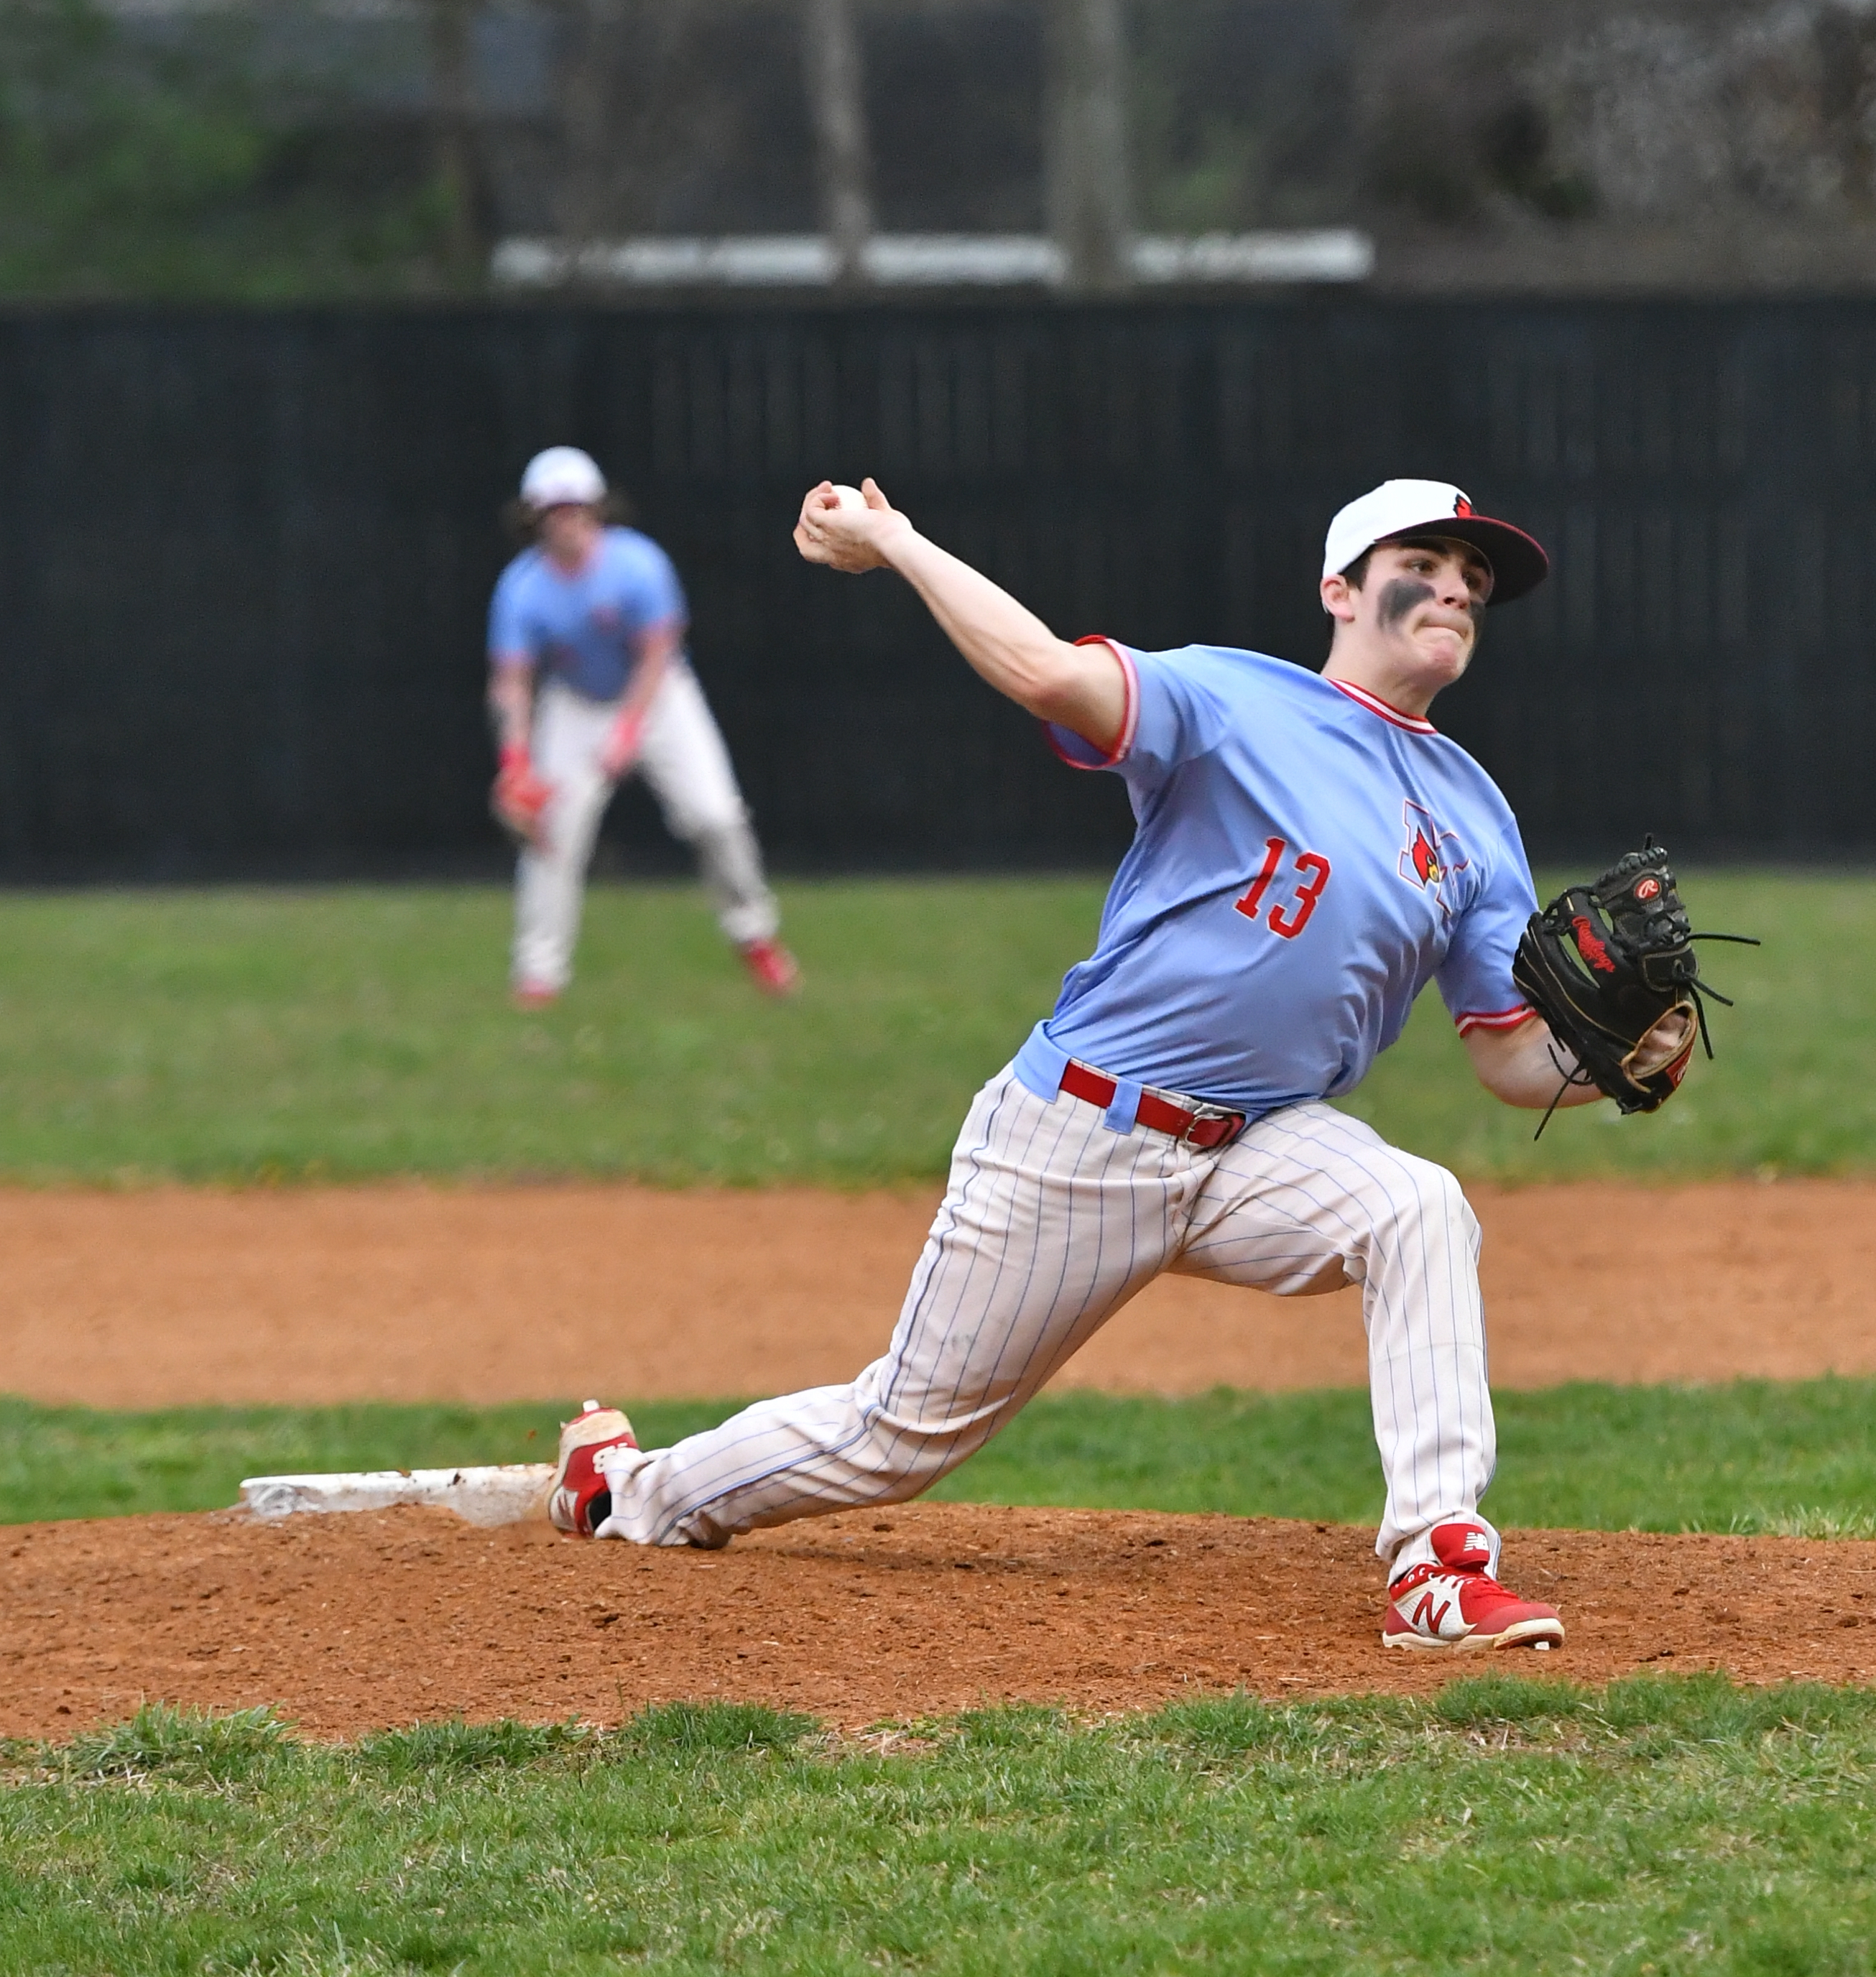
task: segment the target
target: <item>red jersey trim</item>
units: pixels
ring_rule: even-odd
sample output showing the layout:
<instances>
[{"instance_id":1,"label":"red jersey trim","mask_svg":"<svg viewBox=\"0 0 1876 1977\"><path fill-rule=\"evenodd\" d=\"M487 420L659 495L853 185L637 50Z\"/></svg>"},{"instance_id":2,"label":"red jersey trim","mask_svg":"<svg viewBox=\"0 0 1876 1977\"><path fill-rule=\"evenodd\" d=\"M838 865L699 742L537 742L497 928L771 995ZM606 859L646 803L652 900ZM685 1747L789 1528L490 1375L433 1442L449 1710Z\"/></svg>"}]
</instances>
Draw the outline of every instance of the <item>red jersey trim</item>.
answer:
<instances>
[{"instance_id":1,"label":"red jersey trim","mask_svg":"<svg viewBox=\"0 0 1876 1977\"><path fill-rule=\"evenodd\" d=\"M1465 1012L1454 1018L1459 1035L1465 1036L1476 1028L1506 1031L1519 1027L1537 1016L1538 1012L1528 1005L1521 1004L1509 1009L1488 1012Z\"/></svg>"},{"instance_id":2,"label":"red jersey trim","mask_svg":"<svg viewBox=\"0 0 1876 1977\"><path fill-rule=\"evenodd\" d=\"M1077 770L1090 771L1110 769L1125 760L1135 742L1139 712L1139 691L1137 670L1131 655L1115 641L1098 634L1076 639L1077 645L1105 645L1115 656L1122 669L1125 689L1124 714L1121 729L1111 750L1095 761L1082 760L1068 752L1056 738L1054 724L1043 722L1045 738L1052 752L1065 764Z\"/></svg>"},{"instance_id":3,"label":"red jersey trim","mask_svg":"<svg viewBox=\"0 0 1876 1977\"><path fill-rule=\"evenodd\" d=\"M1364 689L1339 679L1330 679L1326 682L1364 708L1398 728L1415 733L1435 734L1438 731L1429 720L1408 715Z\"/></svg>"}]
</instances>

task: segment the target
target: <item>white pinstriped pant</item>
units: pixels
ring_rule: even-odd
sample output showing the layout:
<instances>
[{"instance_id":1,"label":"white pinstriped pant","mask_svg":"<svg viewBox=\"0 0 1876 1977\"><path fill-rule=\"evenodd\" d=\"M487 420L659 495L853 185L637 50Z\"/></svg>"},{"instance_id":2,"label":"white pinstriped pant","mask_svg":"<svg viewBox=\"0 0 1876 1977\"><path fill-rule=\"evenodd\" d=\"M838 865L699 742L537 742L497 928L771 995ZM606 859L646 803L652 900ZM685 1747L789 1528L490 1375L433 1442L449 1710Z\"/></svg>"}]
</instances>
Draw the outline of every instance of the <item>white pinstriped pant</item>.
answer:
<instances>
[{"instance_id":1,"label":"white pinstriped pant","mask_svg":"<svg viewBox=\"0 0 1876 1977\"><path fill-rule=\"evenodd\" d=\"M585 879L601 821L615 789L599 765L622 703L593 701L553 681L540 691L531 746L533 766L553 790L544 818L545 849L524 849L518 857L512 977L516 983L562 989L569 983L582 912ZM725 936L738 945L774 936L780 917L724 742L695 675L682 664L672 666L651 702L636 770L651 787L672 835L695 846Z\"/></svg>"},{"instance_id":2,"label":"white pinstriped pant","mask_svg":"<svg viewBox=\"0 0 1876 1977\"><path fill-rule=\"evenodd\" d=\"M764 1401L667 1450L609 1457L613 1509L598 1534L645 1543L719 1545L735 1533L849 1507L913 1497L980 1448L1127 1300L1165 1269L1291 1296L1362 1286L1375 1431L1388 1490L1376 1551L1395 1576L1433 1555L1425 1535L1438 1523L1475 1513L1496 1459L1478 1269L1479 1229L1455 1178L1436 1165L1390 1147L1367 1126L1320 1102L1297 1104L1259 1121L1224 1150L1198 1151L1148 1127L1116 1134L1100 1107L1065 1095L1041 1100L1006 1068L976 1098L953 1152L950 1187L916 1269L888 1352L852 1381Z\"/></svg>"}]
</instances>

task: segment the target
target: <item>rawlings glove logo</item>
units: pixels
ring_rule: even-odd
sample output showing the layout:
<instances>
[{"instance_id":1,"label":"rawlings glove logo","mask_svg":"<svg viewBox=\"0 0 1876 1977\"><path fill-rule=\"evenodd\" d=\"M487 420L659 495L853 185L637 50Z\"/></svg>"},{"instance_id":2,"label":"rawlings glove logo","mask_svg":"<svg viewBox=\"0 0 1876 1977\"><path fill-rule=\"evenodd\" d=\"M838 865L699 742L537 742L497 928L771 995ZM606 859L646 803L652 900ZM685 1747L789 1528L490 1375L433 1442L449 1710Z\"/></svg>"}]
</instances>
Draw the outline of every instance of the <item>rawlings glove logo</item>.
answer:
<instances>
[{"instance_id":1,"label":"rawlings glove logo","mask_svg":"<svg viewBox=\"0 0 1876 1977\"><path fill-rule=\"evenodd\" d=\"M1591 966L1602 972L1612 975L1617 972L1616 963L1610 959L1606 944L1598 938L1588 917L1579 913L1570 922L1578 950Z\"/></svg>"}]
</instances>

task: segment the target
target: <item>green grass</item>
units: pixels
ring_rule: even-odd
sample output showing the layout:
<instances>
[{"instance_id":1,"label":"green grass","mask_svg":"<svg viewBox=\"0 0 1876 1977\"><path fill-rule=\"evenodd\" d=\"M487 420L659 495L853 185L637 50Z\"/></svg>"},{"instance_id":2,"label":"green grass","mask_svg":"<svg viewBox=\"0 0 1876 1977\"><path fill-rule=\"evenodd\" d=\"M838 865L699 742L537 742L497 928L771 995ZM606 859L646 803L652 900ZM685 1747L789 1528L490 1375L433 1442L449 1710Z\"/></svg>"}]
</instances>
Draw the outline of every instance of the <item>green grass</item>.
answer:
<instances>
[{"instance_id":1,"label":"green grass","mask_svg":"<svg viewBox=\"0 0 1876 1977\"><path fill-rule=\"evenodd\" d=\"M804 883L786 890L788 932L806 965L806 993L781 1007L753 995L691 889L600 885L592 893L579 982L560 1008L539 1018L514 1015L503 994L508 899L495 888L13 895L0 899L0 1177L31 1182L371 1178L380 1175L633 1175L665 1182L813 1180L850 1184L939 1177L972 1091L1011 1055L1092 939L1103 887L1091 879ZM1716 977L1740 1002L1717 1021L1721 1053L1660 1115L1619 1121L1608 1107L1559 1117L1534 1147L1530 1115L1511 1114L1480 1091L1433 997L1349 1105L1398 1142L1478 1176L1876 1170L1876 880L1819 874L1695 873L1687 888L1701 923L1765 936L1765 951L1709 950Z\"/></svg>"},{"instance_id":2,"label":"green grass","mask_svg":"<svg viewBox=\"0 0 1876 1977\"><path fill-rule=\"evenodd\" d=\"M62 1748L0 1745L0 1971L109 1972L1870 1972L1876 1969L1876 1695L1801 1688L1741 1693L1718 1679L1627 1682L1598 1692L1495 1678L1453 1685L1437 1699L1277 1706L1226 1696L1098 1725L1031 1709L984 1712L867 1742L747 1705L672 1704L621 1727L431 1725L341 1748L305 1745L263 1711L217 1719L157 1708ZM808 992L779 1008L751 996L689 889L597 888L576 991L549 1017L515 1018L501 992L507 899L487 889L12 896L0 900L0 1178L35 1182L556 1174L853 1183L935 1177L972 1090L1010 1054L1090 939L1101 888L1082 880L798 886L786 897ZM1474 1088L1443 1014L1429 1005L1351 1105L1391 1137L1477 1176L1876 1169L1876 883L1770 874L1696 876L1689 887L1702 923L1767 935L1769 949L1713 964L1742 1006L1719 1029L1722 1058L1656 1120L1561 1117L1541 1143ZM1869 1533L1876 1502L1876 1381L1692 1389L1569 1388L1500 1397L1501 1473L1486 1506L1503 1523ZM1172 1401L1045 1395L940 1492L974 1500L1201 1509L1371 1522L1380 1496L1363 1395L1342 1392ZM557 1407L191 1410L115 1414L0 1400L0 1521L223 1505L253 1472L530 1459L550 1449ZM705 1403L635 1408L647 1441L669 1441L725 1411Z\"/></svg>"},{"instance_id":3,"label":"green grass","mask_svg":"<svg viewBox=\"0 0 1876 1977\"><path fill-rule=\"evenodd\" d=\"M362 1178L387 1174L635 1174L663 1180L884 1180L940 1173L969 1093L1016 1049L1098 913L1100 889L1089 883L1002 887L973 884L807 886L789 896L789 932L809 971L808 992L785 1006L758 997L690 888L595 887L573 993L547 1016L518 1017L505 998L508 896L492 888L17 896L0 900L0 1173L25 1180Z\"/></svg>"},{"instance_id":4,"label":"green grass","mask_svg":"<svg viewBox=\"0 0 1876 1977\"><path fill-rule=\"evenodd\" d=\"M1820 1536L1876 1534L1876 1380L1831 1379L1788 1385L1749 1381L1706 1388L1610 1388L1586 1385L1498 1396L1501 1467L1484 1507L1503 1524L1575 1528L1781 1531ZM1182 1401L1071 1391L1039 1398L1005 1433L933 1492L950 1500L1223 1512L1369 1524L1379 1517L1381 1490L1365 1394L1339 1391L1263 1396L1223 1391ZM180 1409L136 1415L0 1400L0 1523L230 1504L245 1474L541 1459L567 1407L517 1405L490 1410L364 1405L321 1409ZM730 1403L634 1405L634 1422L646 1445L662 1445L722 1418Z\"/></svg>"},{"instance_id":5,"label":"green grass","mask_svg":"<svg viewBox=\"0 0 1876 1977\"><path fill-rule=\"evenodd\" d=\"M0 1394L0 1523L223 1508L236 1501L239 1482L248 1475L552 1460L560 1423L577 1404L519 1404L481 1409L449 1405L349 1404L316 1408L193 1407L140 1413L47 1406ZM702 1402L635 1408L640 1430L667 1441L713 1424L732 1410L729 1404Z\"/></svg>"},{"instance_id":6,"label":"green grass","mask_svg":"<svg viewBox=\"0 0 1876 1977\"><path fill-rule=\"evenodd\" d=\"M973 1973L1521 1972L1866 1973L1876 1935L1876 1695L1800 1686L1744 1692L1715 1678L1630 1681L1590 1692L1559 1683L1488 1678L1454 1684L1435 1700L1268 1705L1244 1696L1191 1699L1151 1715L1078 1726L1045 1709L995 1711L920 1726L910 1742L830 1739L804 1720L739 1705L666 1705L619 1728L431 1725L334 1748L299 1744L262 1711L213 1720L158 1709L59 1749L16 1744L0 1804L0 1966L17 1971L576 1973L600 1971Z\"/></svg>"},{"instance_id":7,"label":"green grass","mask_svg":"<svg viewBox=\"0 0 1876 1977\"><path fill-rule=\"evenodd\" d=\"M1782 1531L1799 1535L1876 1535L1876 1381L1831 1378L1802 1383L1741 1381L1712 1387L1609 1387L1588 1383L1495 1395L1501 1463L1482 1507L1504 1526L1607 1530ZM1382 1495L1366 1392L1337 1391L1269 1395L1223 1391L1180 1401L1077 1391L1041 1397L1000 1437L940 1487L937 1494L976 1502L1207 1510L1369 1524L1379 1522Z\"/></svg>"}]
</instances>

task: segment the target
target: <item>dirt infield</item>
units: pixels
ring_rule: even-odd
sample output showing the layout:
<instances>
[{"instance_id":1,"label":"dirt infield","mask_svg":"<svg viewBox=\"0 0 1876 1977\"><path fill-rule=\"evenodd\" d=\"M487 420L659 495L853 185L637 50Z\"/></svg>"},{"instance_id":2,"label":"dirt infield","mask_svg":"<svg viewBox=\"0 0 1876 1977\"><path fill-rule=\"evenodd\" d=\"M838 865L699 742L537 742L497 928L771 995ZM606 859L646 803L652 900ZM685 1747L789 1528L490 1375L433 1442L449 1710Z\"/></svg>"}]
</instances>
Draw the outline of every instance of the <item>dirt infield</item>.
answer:
<instances>
[{"instance_id":1,"label":"dirt infield","mask_svg":"<svg viewBox=\"0 0 1876 1977\"><path fill-rule=\"evenodd\" d=\"M271 1702L319 1737L439 1718L618 1720L651 1701L722 1698L800 1709L846 1728L1017 1700L1108 1712L1241 1685L1270 1697L1426 1690L1488 1665L1597 1682L1640 1669L1725 1669L1742 1680L1876 1680L1876 1543L1535 1532L1512 1540L1524 1587L1564 1610L1570 1639L1551 1655L1415 1656L1380 1648L1377 1569L1366 1533L1333 1526L1160 1514L1002 1510L932 1504L841 1516L741 1540L726 1552L653 1551L560 1538L544 1525L477 1532L441 1511L416 1510L254 1524L231 1513L20 1527L4 1534L0 1734L54 1735L124 1716L145 1696L226 1709Z\"/></svg>"},{"instance_id":2,"label":"dirt infield","mask_svg":"<svg viewBox=\"0 0 1876 1977\"><path fill-rule=\"evenodd\" d=\"M321 1736L454 1715L615 1721L649 1701L722 1697L801 1708L847 1728L1016 1699L1108 1711L1241 1685L1269 1695L1428 1688L1478 1662L1386 1653L1379 1647L1379 1571L1365 1531L1260 1520L924 1505L801 1525L710 1555L575 1543L541 1526L481 1533L438 1511L254 1523L230 1513L37 1526L0 1531L0 1734L60 1735L157 1698L229 1708L269 1701ZM844 1378L884 1343L932 1209L929 1196L416 1187L268 1193L0 1194L0 1390L114 1407L173 1403L734 1396ZM1876 1188L1857 1183L1738 1183L1651 1192L1611 1187L1477 1190L1498 1384L1778 1377L1876 1371L1868 1287L1876 1259ZM1725 1669L1742 1679L1876 1680L1875 1545L1544 1532L1514 1543L1510 1578L1564 1609L1570 1639L1560 1654L1516 1657L1518 1670L1598 1681L1646 1666ZM1292 1303L1168 1279L1125 1312L1069 1369L1081 1385L1164 1392L1359 1384L1362 1332L1353 1295Z\"/></svg>"},{"instance_id":3,"label":"dirt infield","mask_svg":"<svg viewBox=\"0 0 1876 1977\"><path fill-rule=\"evenodd\" d=\"M110 1407L395 1399L487 1402L603 1394L620 1398L746 1397L847 1378L884 1346L930 1217L933 1197L791 1190L664 1193L633 1187L431 1188L101 1193L0 1191L0 1391ZM1869 1286L1876 1278L1876 1184L1750 1181L1655 1190L1606 1185L1469 1190L1486 1232L1483 1262L1496 1384L1535 1388L1574 1378L1647 1381L1876 1371ZM1170 1277L1130 1305L1066 1370L1068 1384L1161 1392L1359 1385L1366 1376L1355 1295L1290 1302Z\"/></svg>"}]
</instances>

